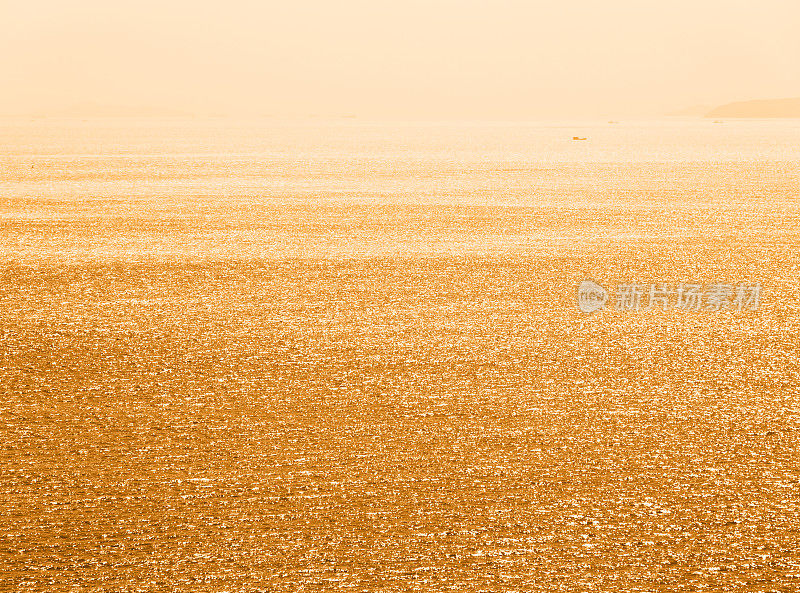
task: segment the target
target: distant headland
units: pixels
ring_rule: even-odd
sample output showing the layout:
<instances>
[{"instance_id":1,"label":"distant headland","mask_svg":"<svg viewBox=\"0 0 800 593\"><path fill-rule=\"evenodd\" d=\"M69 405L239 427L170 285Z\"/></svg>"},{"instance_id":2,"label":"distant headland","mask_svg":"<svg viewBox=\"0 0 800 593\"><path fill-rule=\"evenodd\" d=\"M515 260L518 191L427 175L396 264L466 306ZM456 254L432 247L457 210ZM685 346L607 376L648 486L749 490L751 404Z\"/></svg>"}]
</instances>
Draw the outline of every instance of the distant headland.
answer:
<instances>
[{"instance_id":1,"label":"distant headland","mask_svg":"<svg viewBox=\"0 0 800 593\"><path fill-rule=\"evenodd\" d=\"M709 118L800 118L800 97L798 98L755 100L729 103L715 108L705 113L704 117Z\"/></svg>"}]
</instances>

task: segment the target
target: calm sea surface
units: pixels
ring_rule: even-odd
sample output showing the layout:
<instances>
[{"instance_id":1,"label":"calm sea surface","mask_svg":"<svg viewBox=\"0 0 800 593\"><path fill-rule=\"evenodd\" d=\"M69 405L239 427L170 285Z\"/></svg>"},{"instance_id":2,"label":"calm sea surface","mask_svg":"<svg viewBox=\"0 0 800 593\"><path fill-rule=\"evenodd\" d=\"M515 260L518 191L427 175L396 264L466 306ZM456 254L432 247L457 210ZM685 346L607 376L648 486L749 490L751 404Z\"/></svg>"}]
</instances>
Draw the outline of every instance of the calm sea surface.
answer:
<instances>
[{"instance_id":1,"label":"calm sea surface","mask_svg":"<svg viewBox=\"0 0 800 593\"><path fill-rule=\"evenodd\" d=\"M673 121L482 124L303 122L0 120L0 590L163 591L796 591L800 583L800 121ZM621 283L761 283L761 305L754 311L660 310L582 314L576 306L576 286L588 277L611 290Z\"/></svg>"}]
</instances>

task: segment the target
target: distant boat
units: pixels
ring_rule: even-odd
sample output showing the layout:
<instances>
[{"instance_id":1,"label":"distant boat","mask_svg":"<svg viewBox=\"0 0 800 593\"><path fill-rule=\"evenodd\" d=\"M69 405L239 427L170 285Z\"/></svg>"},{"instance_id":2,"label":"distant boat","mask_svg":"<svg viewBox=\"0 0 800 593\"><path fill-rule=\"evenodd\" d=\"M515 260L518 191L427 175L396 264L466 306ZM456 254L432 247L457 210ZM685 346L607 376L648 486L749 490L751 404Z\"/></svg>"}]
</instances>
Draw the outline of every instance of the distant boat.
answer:
<instances>
[{"instance_id":1,"label":"distant boat","mask_svg":"<svg viewBox=\"0 0 800 593\"><path fill-rule=\"evenodd\" d=\"M573 140L577 141L582 140L588 140L586 139L588 138L584 137L573 136L572 139Z\"/></svg>"}]
</instances>

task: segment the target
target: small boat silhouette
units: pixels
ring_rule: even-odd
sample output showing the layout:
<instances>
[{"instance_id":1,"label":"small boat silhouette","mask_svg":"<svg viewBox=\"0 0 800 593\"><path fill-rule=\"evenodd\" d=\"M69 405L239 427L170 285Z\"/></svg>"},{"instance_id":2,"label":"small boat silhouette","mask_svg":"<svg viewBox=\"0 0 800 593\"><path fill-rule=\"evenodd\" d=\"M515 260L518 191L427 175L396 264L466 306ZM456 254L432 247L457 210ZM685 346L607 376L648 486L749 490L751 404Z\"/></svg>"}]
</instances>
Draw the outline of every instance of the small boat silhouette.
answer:
<instances>
[{"instance_id":1,"label":"small boat silhouette","mask_svg":"<svg viewBox=\"0 0 800 593\"><path fill-rule=\"evenodd\" d=\"M573 135L572 140L587 140L587 138L586 137L582 137L574 136Z\"/></svg>"}]
</instances>

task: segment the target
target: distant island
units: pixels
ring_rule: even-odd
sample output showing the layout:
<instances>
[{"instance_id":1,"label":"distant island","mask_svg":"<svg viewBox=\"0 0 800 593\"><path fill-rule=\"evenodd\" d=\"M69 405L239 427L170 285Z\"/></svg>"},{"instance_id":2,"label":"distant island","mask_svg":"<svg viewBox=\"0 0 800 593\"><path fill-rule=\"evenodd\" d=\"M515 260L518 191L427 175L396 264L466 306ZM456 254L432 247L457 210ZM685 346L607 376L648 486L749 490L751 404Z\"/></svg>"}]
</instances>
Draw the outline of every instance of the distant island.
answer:
<instances>
[{"instance_id":1,"label":"distant island","mask_svg":"<svg viewBox=\"0 0 800 593\"><path fill-rule=\"evenodd\" d=\"M705 114L705 118L800 118L800 98L788 98L782 99L756 100L730 103L715 108Z\"/></svg>"}]
</instances>

